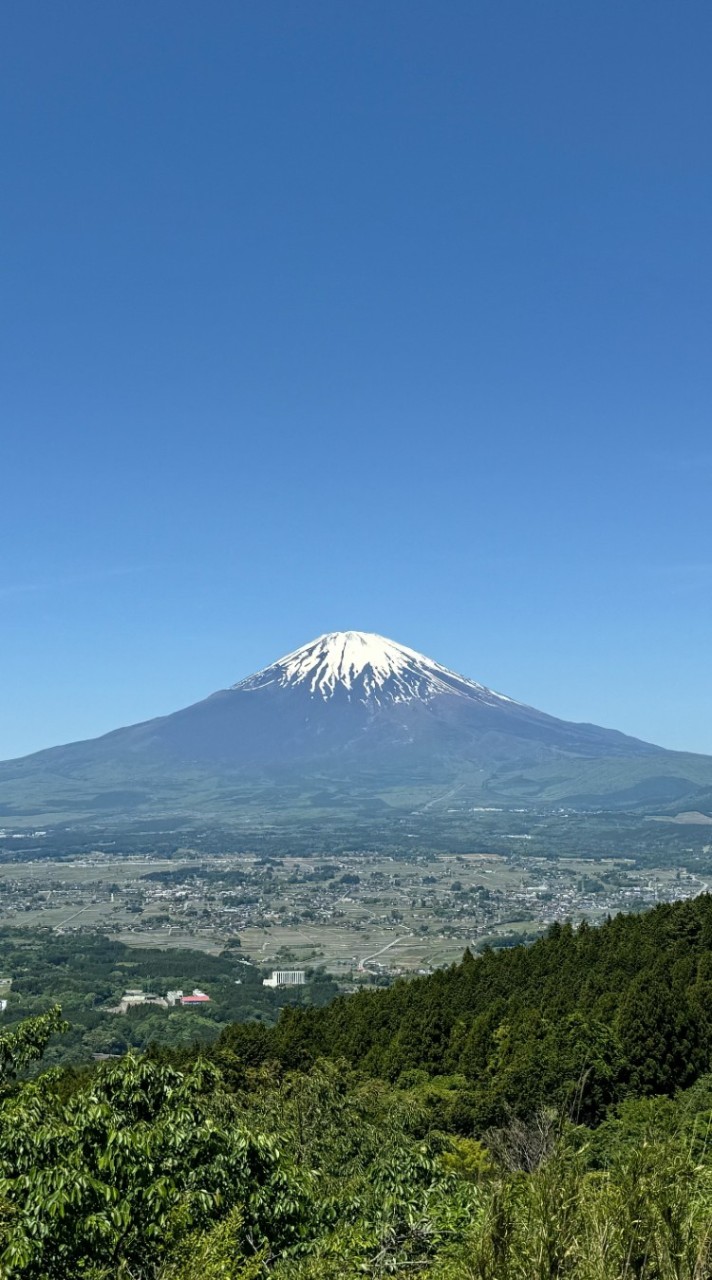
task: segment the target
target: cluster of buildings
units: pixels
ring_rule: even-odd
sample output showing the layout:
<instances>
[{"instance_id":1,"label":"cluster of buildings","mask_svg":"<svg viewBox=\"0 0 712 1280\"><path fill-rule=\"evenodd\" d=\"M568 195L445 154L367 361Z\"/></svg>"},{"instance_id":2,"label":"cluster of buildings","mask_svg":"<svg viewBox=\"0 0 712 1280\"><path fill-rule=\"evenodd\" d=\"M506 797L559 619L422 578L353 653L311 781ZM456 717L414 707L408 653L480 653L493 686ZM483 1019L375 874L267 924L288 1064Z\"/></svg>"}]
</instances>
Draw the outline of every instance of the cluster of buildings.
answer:
<instances>
[{"instance_id":1,"label":"cluster of buildings","mask_svg":"<svg viewBox=\"0 0 712 1280\"><path fill-rule=\"evenodd\" d=\"M108 1012L125 1014L130 1008L146 1005L152 1005L164 1008L180 1006L185 1007L199 1007L210 1003L210 997L204 992L196 987L191 994L186 994L181 990L168 990L165 997L152 992L146 992L141 989L134 988L127 990L117 1006L107 1009Z\"/></svg>"}]
</instances>

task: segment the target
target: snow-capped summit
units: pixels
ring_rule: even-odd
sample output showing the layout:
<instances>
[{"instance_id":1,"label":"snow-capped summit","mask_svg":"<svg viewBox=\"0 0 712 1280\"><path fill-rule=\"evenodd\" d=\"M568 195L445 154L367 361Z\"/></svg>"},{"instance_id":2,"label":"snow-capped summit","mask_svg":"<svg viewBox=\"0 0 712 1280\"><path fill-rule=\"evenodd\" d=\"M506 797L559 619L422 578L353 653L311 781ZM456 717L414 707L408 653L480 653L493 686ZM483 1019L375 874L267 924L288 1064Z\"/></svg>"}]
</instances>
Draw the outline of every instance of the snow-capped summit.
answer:
<instances>
[{"instance_id":1,"label":"snow-capped summit","mask_svg":"<svg viewBox=\"0 0 712 1280\"><path fill-rule=\"evenodd\" d=\"M96 820L97 815L127 817L185 814L238 823L244 833L253 821L260 836L278 822L308 823L313 832L330 816L360 840L363 824L376 823L379 836L389 822L400 839L402 821L412 824L423 814L446 813L452 796L461 822L468 822L469 807L570 802L597 807L609 801L622 806L684 802L686 808L701 807L700 795L712 794L712 759L679 756L595 725L562 721L495 692L409 648L370 632L340 631L321 636L237 684L171 714L113 731L101 738L54 748L23 760L0 763L0 799L7 813L28 815L27 821Z\"/></svg>"},{"instance_id":2,"label":"snow-capped summit","mask_svg":"<svg viewBox=\"0 0 712 1280\"><path fill-rule=\"evenodd\" d=\"M343 631L324 634L233 687L245 691L275 685L285 688L302 686L314 697L329 700L339 691L347 695L349 701L381 704L410 702L415 699L426 702L440 694L453 694L494 704L511 700L451 671L416 651L376 634L356 631Z\"/></svg>"}]
</instances>

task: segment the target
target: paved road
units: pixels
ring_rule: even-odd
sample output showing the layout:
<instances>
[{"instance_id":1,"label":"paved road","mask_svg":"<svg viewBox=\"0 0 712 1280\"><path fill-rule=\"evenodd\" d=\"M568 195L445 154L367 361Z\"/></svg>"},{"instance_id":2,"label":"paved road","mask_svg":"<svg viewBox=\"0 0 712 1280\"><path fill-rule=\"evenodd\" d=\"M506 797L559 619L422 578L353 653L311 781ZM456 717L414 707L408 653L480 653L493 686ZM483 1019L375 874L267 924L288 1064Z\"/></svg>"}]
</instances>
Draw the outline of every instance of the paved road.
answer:
<instances>
[{"instance_id":1,"label":"paved road","mask_svg":"<svg viewBox=\"0 0 712 1280\"><path fill-rule=\"evenodd\" d=\"M375 952L363 957L358 964L358 969L362 970L367 962L376 958L401 941L407 938L414 936L412 932L410 932L399 936L391 941Z\"/></svg>"},{"instance_id":2,"label":"paved road","mask_svg":"<svg viewBox=\"0 0 712 1280\"><path fill-rule=\"evenodd\" d=\"M90 906L97 904L89 904L73 913L55 926L55 932L65 927L68 922L76 918L77 916L90 909Z\"/></svg>"}]
</instances>

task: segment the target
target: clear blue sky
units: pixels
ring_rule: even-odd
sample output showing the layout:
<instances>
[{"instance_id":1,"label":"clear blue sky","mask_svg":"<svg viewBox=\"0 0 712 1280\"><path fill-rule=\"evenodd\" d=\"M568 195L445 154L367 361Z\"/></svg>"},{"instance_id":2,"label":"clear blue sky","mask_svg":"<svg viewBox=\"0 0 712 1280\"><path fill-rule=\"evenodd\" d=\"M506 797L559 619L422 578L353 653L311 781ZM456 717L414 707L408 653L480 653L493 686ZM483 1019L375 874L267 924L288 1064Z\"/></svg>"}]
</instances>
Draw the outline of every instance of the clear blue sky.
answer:
<instances>
[{"instance_id":1,"label":"clear blue sky","mask_svg":"<svg viewBox=\"0 0 712 1280\"><path fill-rule=\"evenodd\" d=\"M711 270L712 266L712 6L647 0L387 0L154 0L144 3L25 0L0 14L1 222L0 757L14 755L176 709L238 679L327 629L379 630L517 698L567 718L593 720L673 746L712 752Z\"/></svg>"}]
</instances>

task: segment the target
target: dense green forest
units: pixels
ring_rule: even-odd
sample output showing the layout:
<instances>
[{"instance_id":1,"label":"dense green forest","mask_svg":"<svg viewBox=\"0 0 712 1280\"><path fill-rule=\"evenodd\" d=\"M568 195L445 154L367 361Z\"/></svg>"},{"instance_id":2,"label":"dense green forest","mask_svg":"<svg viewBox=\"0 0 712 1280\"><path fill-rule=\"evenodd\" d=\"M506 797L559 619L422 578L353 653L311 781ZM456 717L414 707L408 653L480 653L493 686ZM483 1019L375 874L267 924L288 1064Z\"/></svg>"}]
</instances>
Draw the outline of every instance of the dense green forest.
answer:
<instances>
[{"instance_id":1,"label":"dense green forest","mask_svg":"<svg viewBox=\"0 0 712 1280\"><path fill-rule=\"evenodd\" d=\"M112 821L99 815L88 825L50 825L38 836L29 831L0 831L0 860L4 863L50 859L57 862L96 855L97 851L180 861L190 857L255 854L264 859L284 857L285 852L302 857L332 857L337 853L371 852L376 846L382 855L411 859L415 852L426 855L438 850L465 854L478 845L508 856L512 851L508 834L514 814L509 806L473 811L470 802L446 811L435 808L413 815L410 802L405 810L380 806L374 816L338 813L327 803L310 822L302 807L296 824L272 812L270 823L249 829L216 823L198 824L177 818ZM650 820L650 814L663 815L669 810L657 794L648 813L588 806L563 812L559 806L527 807L528 856L603 858L626 857L638 867L682 866L704 875L712 869L708 827L701 825ZM671 817L680 810L671 796Z\"/></svg>"},{"instance_id":2,"label":"dense green forest","mask_svg":"<svg viewBox=\"0 0 712 1280\"><path fill-rule=\"evenodd\" d=\"M258 1022L232 1024L207 1048L157 1048L97 1067L55 1068L27 1078L61 1029L58 1009L5 1031L0 1038L0 1276L22 1280L57 1280L75 1276L129 1280L346 1280L397 1275L439 1280L701 1280L712 1277L712 897L611 920L599 929L559 927L530 947L466 958L456 967L385 990L340 997L324 1008L286 1008L274 1027Z\"/></svg>"},{"instance_id":3,"label":"dense green forest","mask_svg":"<svg viewBox=\"0 0 712 1280\"><path fill-rule=\"evenodd\" d=\"M285 1004L322 1004L333 998L338 988L321 970L310 971L304 988L269 989L262 986L263 972L232 945L216 956L198 950L130 947L99 933L57 936L53 930L0 929L0 977L13 979L4 1025L44 1012L58 1002L62 1008L67 1029L47 1047L46 1065L82 1063L97 1053L121 1055L131 1048L144 1048L151 1044L182 1046L211 1043L225 1026L237 1020L251 1019L274 1023ZM106 1012L116 1006L128 987L164 995L168 989L191 991L197 986L210 994L210 1004L194 1009L179 1007L165 1009L155 1004L140 1005L121 1015Z\"/></svg>"},{"instance_id":4,"label":"dense green forest","mask_svg":"<svg viewBox=\"0 0 712 1280\"><path fill-rule=\"evenodd\" d=\"M303 1069L318 1057L342 1058L370 1074L395 1082L423 1073L437 1077L456 1076L462 1083L447 1122L463 1133L478 1133L512 1113L527 1114L539 1105L575 1106L580 1119L597 1122L610 1104L627 1095L665 1094L692 1083L708 1066L712 1052L712 896L703 895L692 901L661 906L650 912L613 918L600 927L557 925L531 946L464 957L462 963L413 982L400 981L388 990L339 998L321 1010L286 1010L273 1030L236 1025L224 1036L238 1055L278 1061L289 1069Z\"/></svg>"}]
</instances>

